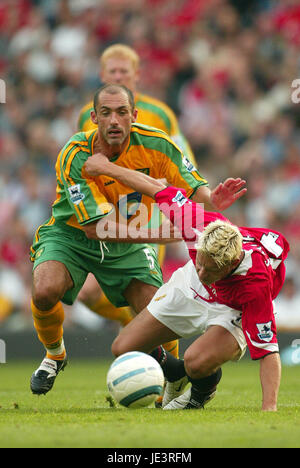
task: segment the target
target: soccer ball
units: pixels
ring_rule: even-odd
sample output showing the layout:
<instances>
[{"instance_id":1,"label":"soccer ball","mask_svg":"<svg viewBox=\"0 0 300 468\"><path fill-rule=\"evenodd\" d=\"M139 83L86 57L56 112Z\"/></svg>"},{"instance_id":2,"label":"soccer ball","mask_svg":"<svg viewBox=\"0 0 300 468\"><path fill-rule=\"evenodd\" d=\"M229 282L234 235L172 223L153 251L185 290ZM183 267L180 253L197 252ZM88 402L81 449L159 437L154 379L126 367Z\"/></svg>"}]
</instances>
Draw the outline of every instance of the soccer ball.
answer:
<instances>
[{"instance_id":1,"label":"soccer ball","mask_svg":"<svg viewBox=\"0 0 300 468\"><path fill-rule=\"evenodd\" d=\"M121 405L130 408L137 408L148 407L156 400L158 396L162 394L164 383L164 377L162 369L156 360L149 355L141 352L128 352L118 357L112 364L109 369L107 376L107 383L108 389L112 397Z\"/></svg>"}]
</instances>

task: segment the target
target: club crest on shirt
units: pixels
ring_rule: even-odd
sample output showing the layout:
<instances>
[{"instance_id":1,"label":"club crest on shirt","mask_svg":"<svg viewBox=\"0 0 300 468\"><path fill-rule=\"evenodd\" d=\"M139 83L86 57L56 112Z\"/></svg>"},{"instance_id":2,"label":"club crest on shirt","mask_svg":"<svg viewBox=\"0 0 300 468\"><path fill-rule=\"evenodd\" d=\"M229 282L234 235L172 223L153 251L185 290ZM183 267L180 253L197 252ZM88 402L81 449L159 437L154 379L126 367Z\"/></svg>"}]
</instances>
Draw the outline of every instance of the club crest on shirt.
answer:
<instances>
[{"instance_id":1,"label":"club crest on shirt","mask_svg":"<svg viewBox=\"0 0 300 468\"><path fill-rule=\"evenodd\" d=\"M257 327L259 332L258 335L259 339L262 341L270 342L272 339L274 334L273 333L271 329L272 321L268 321L270 322L260 324L256 324Z\"/></svg>"},{"instance_id":2,"label":"club crest on shirt","mask_svg":"<svg viewBox=\"0 0 300 468\"><path fill-rule=\"evenodd\" d=\"M68 188L69 193L71 202L75 205L78 205L85 197L86 196L82 193L81 192L80 184L76 184L69 187Z\"/></svg>"}]
</instances>

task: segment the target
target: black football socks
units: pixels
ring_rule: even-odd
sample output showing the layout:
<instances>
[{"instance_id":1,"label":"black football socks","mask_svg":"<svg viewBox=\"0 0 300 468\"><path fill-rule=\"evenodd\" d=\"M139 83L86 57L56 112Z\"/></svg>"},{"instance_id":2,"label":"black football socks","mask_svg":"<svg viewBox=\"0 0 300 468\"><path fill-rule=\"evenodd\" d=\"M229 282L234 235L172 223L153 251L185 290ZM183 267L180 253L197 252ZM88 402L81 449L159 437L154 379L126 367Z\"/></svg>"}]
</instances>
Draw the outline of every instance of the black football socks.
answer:
<instances>
[{"instance_id":1,"label":"black football socks","mask_svg":"<svg viewBox=\"0 0 300 468\"><path fill-rule=\"evenodd\" d=\"M218 370L209 376L203 378L197 379L192 379L188 377L192 385L191 390L191 401L199 402L202 407L205 402L211 394L215 392L216 388L220 381L222 377L222 370L220 367Z\"/></svg>"},{"instance_id":2,"label":"black football socks","mask_svg":"<svg viewBox=\"0 0 300 468\"><path fill-rule=\"evenodd\" d=\"M198 379L193 379L186 374L184 364L184 360L178 359L168 352L161 346L160 346L153 350L150 354L161 366L166 378L169 382L174 382L182 378L186 375L191 383L192 384L191 391L191 397L193 400L201 402L205 400L207 396L214 392L222 377L222 369L220 368L215 372L209 376Z\"/></svg>"},{"instance_id":3,"label":"black football socks","mask_svg":"<svg viewBox=\"0 0 300 468\"><path fill-rule=\"evenodd\" d=\"M186 373L183 360L175 358L172 354L166 351L161 345L153 350L150 354L160 365L163 371L166 378L169 382L174 382L184 377Z\"/></svg>"}]
</instances>

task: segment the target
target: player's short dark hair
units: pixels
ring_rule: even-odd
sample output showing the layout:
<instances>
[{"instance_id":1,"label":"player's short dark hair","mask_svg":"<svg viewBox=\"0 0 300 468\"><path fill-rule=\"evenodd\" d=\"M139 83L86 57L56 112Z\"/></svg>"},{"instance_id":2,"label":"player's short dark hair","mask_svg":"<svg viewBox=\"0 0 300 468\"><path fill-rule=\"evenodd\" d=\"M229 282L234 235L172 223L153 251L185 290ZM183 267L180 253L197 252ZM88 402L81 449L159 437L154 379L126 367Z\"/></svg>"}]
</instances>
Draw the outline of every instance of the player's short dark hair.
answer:
<instances>
[{"instance_id":1,"label":"player's short dark hair","mask_svg":"<svg viewBox=\"0 0 300 468\"><path fill-rule=\"evenodd\" d=\"M108 92L110 94L117 94L121 90L125 91L128 96L129 103L132 111L133 109L134 111L135 105L134 96L131 90L126 87L126 86L118 84L106 84L102 86L96 91L96 92L94 96L93 103L94 110L96 113L97 104L98 106L99 95L104 91Z\"/></svg>"}]
</instances>

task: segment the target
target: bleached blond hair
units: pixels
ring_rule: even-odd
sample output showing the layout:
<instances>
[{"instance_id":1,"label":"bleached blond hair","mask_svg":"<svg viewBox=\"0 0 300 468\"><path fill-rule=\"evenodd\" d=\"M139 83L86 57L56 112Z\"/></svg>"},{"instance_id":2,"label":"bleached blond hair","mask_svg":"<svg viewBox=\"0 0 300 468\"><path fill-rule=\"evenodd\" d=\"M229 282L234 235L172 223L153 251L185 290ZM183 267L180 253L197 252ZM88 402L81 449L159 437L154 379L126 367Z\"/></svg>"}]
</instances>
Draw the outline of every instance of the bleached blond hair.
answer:
<instances>
[{"instance_id":1,"label":"bleached blond hair","mask_svg":"<svg viewBox=\"0 0 300 468\"><path fill-rule=\"evenodd\" d=\"M114 44L105 49L100 58L100 64L102 69L106 68L105 67L106 61L111 58L119 58L126 59L130 60L135 70L139 69L140 60L138 55L135 51L135 50L128 46L123 44Z\"/></svg>"},{"instance_id":2,"label":"bleached blond hair","mask_svg":"<svg viewBox=\"0 0 300 468\"><path fill-rule=\"evenodd\" d=\"M239 259L242 251L242 235L237 227L221 220L217 220L210 223L204 230L198 240L196 247L197 251L213 259L216 264L219 268L232 264L235 260Z\"/></svg>"}]
</instances>

